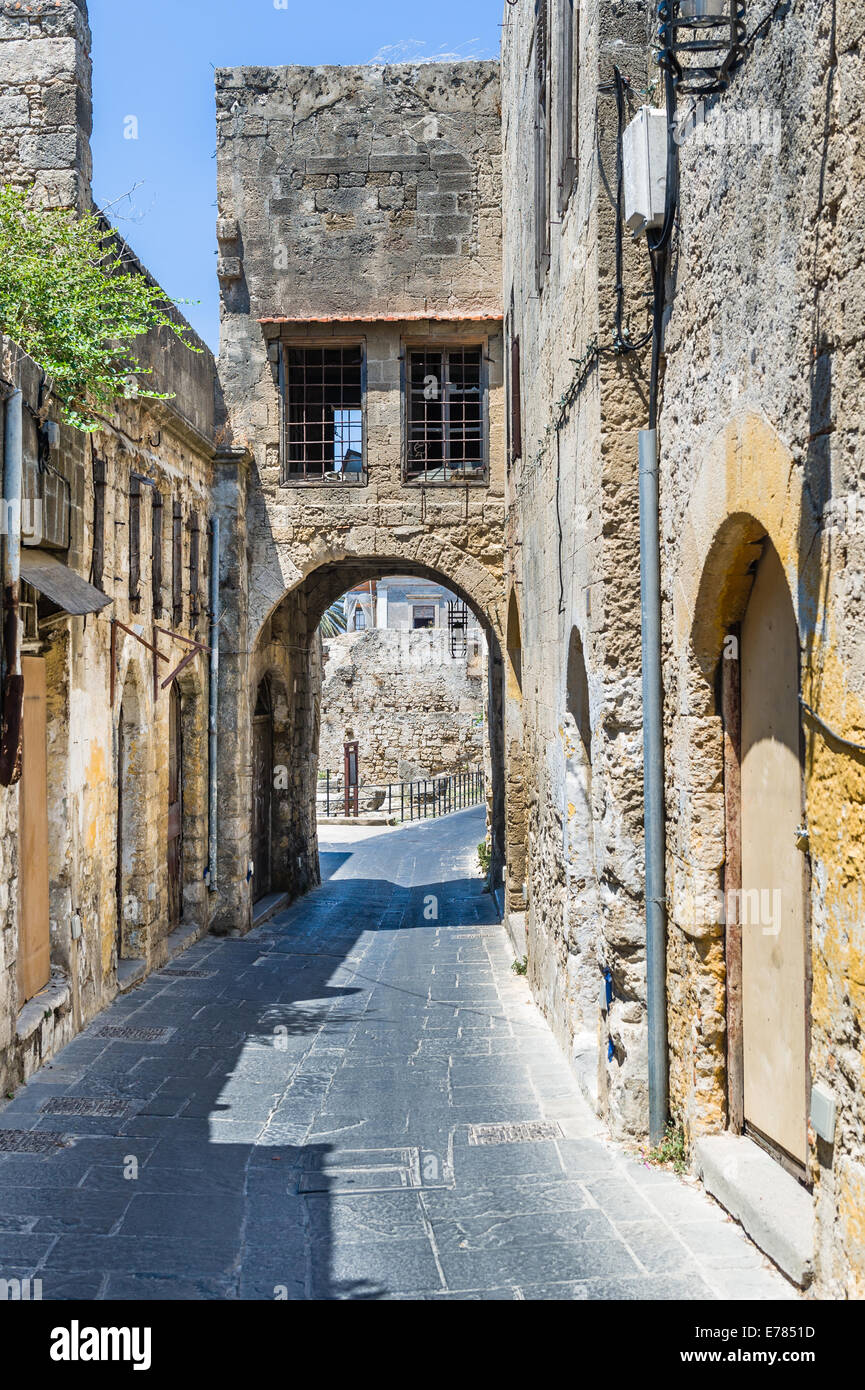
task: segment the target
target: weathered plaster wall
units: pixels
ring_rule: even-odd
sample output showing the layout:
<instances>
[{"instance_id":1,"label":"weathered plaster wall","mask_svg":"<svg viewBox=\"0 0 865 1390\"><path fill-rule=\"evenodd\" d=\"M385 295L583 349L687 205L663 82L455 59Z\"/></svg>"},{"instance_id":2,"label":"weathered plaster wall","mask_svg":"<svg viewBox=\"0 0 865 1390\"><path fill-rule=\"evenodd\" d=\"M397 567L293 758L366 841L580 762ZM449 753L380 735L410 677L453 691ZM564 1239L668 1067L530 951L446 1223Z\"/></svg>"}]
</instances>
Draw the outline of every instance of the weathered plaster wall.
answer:
<instances>
[{"instance_id":1,"label":"weathered plaster wall","mask_svg":"<svg viewBox=\"0 0 865 1390\"><path fill-rule=\"evenodd\" d=\"M217 73L219 234L221 243L222 343L220 366L227 444L247 460L225 467L226 489L235 500L236 553L248 553L248 572L225 606L226 700L237 699L238 747L220 774L234 832L235 865L249 859L250 733L248 685L260 668L259 645L270 641L266 625L282 604L287 625L281 678L290 697L298 837L290 840L291 880L316 881L314 806L318 719L314 672L315 629L324 607L360 579L422 573L467 598L494 636L501 631L504 419L500 312L499 133L497 64L483 63L376 69L226 69ZM407 343L482 343L488 372L489 483L422 488L402 481L403 413L401 362ZM366 365L365 419L368 483L281 482L278 342L363 345ZM249 920L251 889L225 869L219 919L237 926Z\"/></svg>"},{"instance_id":2,"label":"weathered plaster wall","mask_svg":"<svg viewBox=\"0 0 865 1390\"><path fill-rule=\"evenodd\" d=\"M715 670L725 634L741 614L748 592L747 566L762 536L769 536L785 566L800 629L802 695L829 725L856 742L865 742L865 660L862 647L865 544L862 501L861 383L863 370L862 55L863 3L792 0L753 48L732 86L681 149L682 197L672 310L667 336L661 439L668 760L669 991L672 1100L691 1137L726 1126L726 1001L723 928L698 922L698 901L715 893L724 880L723 762ZM865 1292L865 1123L862 1033L865 1010L861 885L865 871L865 778L861 760L804 719L806 812L810 832L811 1078L833 1094L839 1111L836 1141L830 1148L811 1133L810 1170L818 1219L817 1289L825 1297L862 1297Z\"/></svg>"},{"instance_id":3,"label":"weathered plaster wall","mask_svg":"<svg viewBox=\"0 0 865 1390\"><path fill-rule=\"evenodd\" d=\"M536 49L533 6L505 7L503 37L504 186L504 291L512 338L519 335L522 366L522 458L514 461L508 484L508 575L512 605L507 647L521 646L519 679L512 664L507 711L508 774L515 782L508 832L509 900L512 913L526 912L529 976L533 989L585 1087L617 1133L641 1132L646 1122L645 981L643 916L638 513L636 483L637 429L645 423L644 356L589 360L590 345L613 341L616 99L608 89L613 63L644 66L644 5L582 6L576 178L566 206L561 206L562 135L556 115L563 105L562 25L558 6L551 6L551 188L550 265L537 290L532 180L535 163ZM648 264L636 250L626 247L627 317L634 335L644 331ZM582 653L588 696L585 739L578 728L580 671L567 672L573 646ZM599 1010L603 967L612 970L613 1002L608 1017Z\"/></svg>"},{"instance_id":4,"label":"weathered plaster wall","mask_svg":"<svg viewBox=\"0 0 865 1390\"><path fill-rule=\"evenodd\" d=\"M51 954L54 973L47 1032L39 995L35 1031L30 1030L32 1007L22 1022L18 1017L16 856L17 852L17 789L3 792L9 886L2 919L0 969L0 1069L12 1083L23 1078L112 998L118 988L116 866L117 837L118 725L124 711L129 765L124 801L128 823L123 884L123 956L150 969L164 961L168 950L167 820L168 816L168 691L154 692L153 656L131 635L117 631L115 703L110 705L111 617L140 628L145 641L154 641L154 624L206 639L210 451L150 416L146 407L129 401L116 413L116 429L88 436L62 425L59 447L51 451L50 465L69 482L72 502L69 550L58 556L85 579L93 577L94 460L105 464L104 520L105 562L98 584L113 602L97 616L40 616L39 637L25 641L25 652L45 657L48 689L48 787ZM207 851L206 749L208 669L200 653L178 678L182 694L184 775L184 932L206 931L210 909L204 876ZM32 411L38 408L40 374L34 364L6 339L0 340L0 377L20 383ZM138 602L131 601L129 579L129 485L133 472L152 484L141 483L141 578ZM174 498L183 508L182 556L183 614L176 621L171 607L171 512ZM198 619L191 620L188 522L194 509L202 521ZM164 571L157 610L151 572L153 496L157 489L164 498L162 512ZM159 682L178 665L189 649L185 643L160 635ZM34 459L37 445L35 417L25 410L25 456ZM73 916L81 920L81 936L73 938Z\"/></svg>"},{"instance_id":5,"label":"weathered plaster wall","mask_svg":"<svg viewBox=\"0 0 865 1390\"><path fill-rule=\"evenodd\" d=\"M471 660L450 657L447 632L439 630L400 631L372 629L366 632L349 633L324 643L324 677L322 685L319 769L343 776L343 744L349 736L357 740L362 784L380 785L478 768L484 761L485 730L484 725L485 671L481 652Z\"/></svg>"}]
</instances>

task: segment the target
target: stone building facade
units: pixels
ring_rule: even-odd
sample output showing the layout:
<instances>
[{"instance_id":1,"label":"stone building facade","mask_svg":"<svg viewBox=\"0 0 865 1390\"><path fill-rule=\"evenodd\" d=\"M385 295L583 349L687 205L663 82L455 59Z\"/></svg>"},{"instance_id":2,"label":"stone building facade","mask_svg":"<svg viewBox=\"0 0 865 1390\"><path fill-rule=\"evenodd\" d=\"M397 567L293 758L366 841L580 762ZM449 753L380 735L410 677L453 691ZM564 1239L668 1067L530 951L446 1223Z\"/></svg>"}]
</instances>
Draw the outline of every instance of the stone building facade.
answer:
<instances>
[{"instance_id":1,"label":"stone building facade","mask_svg":"<svg viewBox=\"0 0 865 1390\"><path fill-rule=\"evenodd\" d=\"M0 790L2 891L0 919L0 1090L5 1092L30 1074L110 1000L208 928L208 657L191 643L208 643L209 524L214 451L214 360L189 330L195 353L164 329L140 344L148 388L172 394L167 401L128 399L91 435L63 424L39 368L7 339L0 340L3 421L18 408L23 434L22 664L24 669L24 753L21 779ZM5 114L0 178L34 185L34 198L61 206L89 207L89 34L84 3L61 3L0 6L0 103ZM167 689L162 684L191 651L193 657Z\"/></svg>"},{"instance_id":2,"label":"stone building facade","mask_svg":"<svg viewBox=\"0 0 865 1390\"><path fill-rule=\"evenodd\" d=\"M827 1297L863 1296L862 928L861 921L863 674L857 619L862 569L861 350L861 104L858 85L862 6L792 1L788 6L749 5L744 47L728 89L705 103L678 101L673 129L680 193L664 312L658 425L666 806L667 1004L669 1107L707 1184L793 1278ZM637 431L649 425L649 357L642 312L652 287L644 241L617 247L617 95L627 121L641 102L663 103L663 85L651 60L657 6L540 3L507 7L503 40L505 377L513 383L507 523L508 775L525 786L526 864L509 862L511 919L519 929L519 873L525 881L529 974L539 1000L580 1068L581 1032L600 1034L600 1104L615 1132L644 1130L646 1091ZM519 173L534 169L533 193Z\"/></svg>"},{"instance_id":3,"label":"stone building facade","mask_svg":"<svg viewBox=\"0 0 865 1390\"><path fill-rule=\"evenodd\" d=\"M636 469L637 431L644 418L645 353L595 355L594 344L611 345L616 332L616 100L611 87L614 64L645 63L645 7L565 4L507 7L503 32L504 288L510 429L507 501L508 687L505 728L515 850L508 860L508 920L518 953L526 949L531 986L585 1088L617 1134L642 1133L647 1120L640 678L639 537ZM629 291L622 321L636 336L645 331L648 269L632 247L624 247Z\"/></svg>"},{"instance_id":4,"label":"stone building facade","mask_svg":"<svg viewBox=\"0 0 865 1390\"><path fill-rule=\"evenodd\" d=\"M431 627L454 632L453 649L462 651L469 641L480 642L482 637L477 618L458 597L442 586L427 580L400 576L390 576L378 581L372 581L348 592L343 599L344 616L347 631L363 630L374 627L405 631Z\"/></svg>"},{"instance_id":5,"label":"stone building facade","mask_svg":"<svg viewBox=\"0 0 865 1390\"><path fill-rule=\"evenodd\" d=\"M498 67L494 62L418 66L224 69L217 73L218 179L222 327L220 375L227 449L217 468L216 500L240 575L224 607L222 699L239 739L221 766L220 920L228 927L249 922L253 901L269 890L297 891L317 881L315 800L319 722L317 625L326 606L360 582L393 574L434 579L468 602L482 624L490 647L490 709L501 711L504 440L500 279L500 139ZM500 717L491 718L494 856L503 859L504 780ZM288 786L269 796L266 770L274 764L288 769Z\"/></svg>"},{"instance_id":6,"label":"stone building facade","mask_svg":"<svg viewBox=\"0 0 865 1390\"><path fill-rule=\"evenodd\" d=\"M865 740L865 663L862 650L863 496L862 387L863 180L861 62L864 7L793 0L749 49L727 92L684 125L680 146L680 213L659 428L667 752L668 966L671 1104L706 1167L712 1166L711 1134L751 1131L764 1136L776 1158L765 1178L770 1203L780 1203L786 1165L811 1192L815 1222L813 1262L818 1293L830 1297L865 1297L865 1091L862 1067L865 953L862 906L865 806L861 745ZM791 667L784 689L761 653ZM749 18L750 29L773 7L763 4ZM785 656L777 632L790 633Z\"/></svg>"}]
</instances>

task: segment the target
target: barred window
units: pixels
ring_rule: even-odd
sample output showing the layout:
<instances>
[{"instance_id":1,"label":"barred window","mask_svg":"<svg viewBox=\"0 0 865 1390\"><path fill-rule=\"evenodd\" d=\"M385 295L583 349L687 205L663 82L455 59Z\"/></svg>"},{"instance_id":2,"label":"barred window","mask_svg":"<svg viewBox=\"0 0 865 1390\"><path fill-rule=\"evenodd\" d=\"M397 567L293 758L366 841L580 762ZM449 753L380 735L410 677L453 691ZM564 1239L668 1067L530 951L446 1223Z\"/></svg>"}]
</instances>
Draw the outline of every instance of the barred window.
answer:
<instances>
[{"instance_id":1,"label":"barred window","mask_svg":"<svg viewBox=\"0 0 865 1390\"><path fill-rule=\"evenodd\" d=\"M106 465L104 461L94 457L93 464L94 506L93 517L93 542L90 580L96 588L102 589L105 559L105 515Z\"/></svg>"},{"instance_id":2,"label":"barred window","mask_svg":"<svg viewBox=\"0 0 865 1390\"><path fill-rule=\"evenodd\" d=\"M364 473L363 402L363 350L359 346L327 348L302 348L289 346L284 349L285 394L284 479L323 478L327 476L344 481L361 481Z\"/></svg>"},{"instance_id":3,"label":"barred window","mask_svg":"<svg viewBox=\"0 0 865 1390\"><path fill-rule=\"evenodd\" d=\"M485 479L485 469L483 349L472 347L412 350L408 355L408 428L406 476L408 481L446 482Z\"/></svg>"},{"instance_id":4,"label":"barred window","mask_svg":"<svg viewBox=\"0 0 865 1390\"><path fill-rule=\"evenodd\" d=\"M183 514L181 501L175 498L173 502L172 525L172 619L175 629L182 624L184 607L183 596Z\"/></svg>"}]
</instances>

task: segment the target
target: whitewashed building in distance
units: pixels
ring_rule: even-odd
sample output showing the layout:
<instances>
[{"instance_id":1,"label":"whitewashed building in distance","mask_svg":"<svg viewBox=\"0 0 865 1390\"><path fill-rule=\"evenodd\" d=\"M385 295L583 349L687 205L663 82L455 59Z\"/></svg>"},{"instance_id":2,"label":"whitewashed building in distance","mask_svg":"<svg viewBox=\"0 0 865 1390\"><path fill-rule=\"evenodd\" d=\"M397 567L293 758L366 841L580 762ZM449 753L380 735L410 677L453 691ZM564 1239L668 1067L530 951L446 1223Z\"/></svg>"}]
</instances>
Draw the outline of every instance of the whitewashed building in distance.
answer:
<instances>
[{"instance_id":1,"label":"whitewashed building in distance","mask_svg":"<svg viewBox=\"0 0 865 1390\"><path fill-rule=\"evenodd\" d=\"M412 577L393 576L365 582L347 592L344 598L346 626L348 633L376 628L403 631L439 629L449 632L454 656L470 656L474 648L482 650L483 636L476 616L466 604L448 589L431 581Z\"/></svg>"}]
</instances>

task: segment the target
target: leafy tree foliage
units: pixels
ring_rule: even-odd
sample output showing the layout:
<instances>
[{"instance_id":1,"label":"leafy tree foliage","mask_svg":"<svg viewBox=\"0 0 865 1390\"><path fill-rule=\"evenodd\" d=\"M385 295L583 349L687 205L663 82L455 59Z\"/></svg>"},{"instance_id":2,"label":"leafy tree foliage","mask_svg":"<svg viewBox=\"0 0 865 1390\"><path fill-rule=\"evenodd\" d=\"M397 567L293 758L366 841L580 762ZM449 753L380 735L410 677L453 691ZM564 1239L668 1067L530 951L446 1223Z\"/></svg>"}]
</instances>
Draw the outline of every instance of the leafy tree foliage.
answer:
<instances>
[{"instance_id":1,"label":"leafy tree foliage","mask_svg":"<svg viewBox=\"0 0 865 1390\"><path fill-rule=\"evenodd\" d=\"M140 382L150 371L142 367L134 351L135 340L157 328L167 328L192 351L202 351L188 338L189 331L171 311L175 303L136 266L132 270L128 249L98 213L77 214L69 210L31 207L27 189L0 186L0 330L21 346L45 372L48 385L68 422L87 432L99 428L99 411L110 411L116 400L133 396L166 400L170 395L146 389Z\"/></svg>"}]
</instances>

